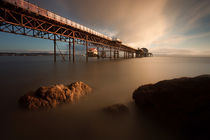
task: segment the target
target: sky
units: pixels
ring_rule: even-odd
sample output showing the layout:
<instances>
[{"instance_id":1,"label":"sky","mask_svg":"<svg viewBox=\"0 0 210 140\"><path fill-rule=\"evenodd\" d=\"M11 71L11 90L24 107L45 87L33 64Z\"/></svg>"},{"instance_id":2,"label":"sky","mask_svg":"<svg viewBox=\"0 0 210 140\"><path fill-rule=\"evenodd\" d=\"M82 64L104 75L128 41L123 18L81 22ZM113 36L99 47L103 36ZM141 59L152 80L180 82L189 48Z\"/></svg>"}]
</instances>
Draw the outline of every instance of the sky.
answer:
<instances>
[{"instance_id":1,"label":"sky","mask_svg":"<svg viewBox=\"0 0 210 140\"><path fill-rule=\"evenodd\" d=\"M135 48L147 47L153 54L176 55L187 55L206 56L210 56L210 0L30 0L28 1L36 4L57 14L65 17L85 26L112 37L113 36L121 39L123 43ZM6 33L0 33L0 51L10 50L11 51L49 51L53 49L53 42L48 40L36 39L28 37L14 35ZM61 46L65 46L65 44L61 44Z\"/></svg>"}]
</instances>

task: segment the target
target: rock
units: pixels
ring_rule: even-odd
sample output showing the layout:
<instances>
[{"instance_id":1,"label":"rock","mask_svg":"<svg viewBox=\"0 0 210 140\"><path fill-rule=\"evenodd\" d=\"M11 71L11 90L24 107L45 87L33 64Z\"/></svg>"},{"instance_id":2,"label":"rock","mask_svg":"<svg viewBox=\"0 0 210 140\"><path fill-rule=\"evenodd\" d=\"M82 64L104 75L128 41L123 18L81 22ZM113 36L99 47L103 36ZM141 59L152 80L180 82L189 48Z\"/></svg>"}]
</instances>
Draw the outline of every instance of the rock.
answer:
<instances>
[{"instance_id":1,"label":"rock","mask_svg":"<svg viewBox=\"0 0 210 140\"><path fill-rule=\"evenodd\" d=\"M22 107L25 108L29 109L30 110L38 110L42 108L47 108L54 107L54 106L49 104L49 102L43 99L35 97L36 96L27 95L23 95L25 96L21 97L19 101Z\"/></svg>"},{"instance_id":2,"label":"rock","mask_svg":"<svg viewBox=\"0 0 210 140\"><path fill-rule=\"evenodd\" d=\"M171 111L171 110L179 112L191 112L196 110L197 109L202 108L209 105L210 95L210 76L206 75L202 75L204 76L200 76L193 78L182 78L169 80L161 81L157 83L152 85L152 84L142 86L135 90L133 94L133 100L134 98L136 104L141 108L151 108L157 110Z\"/></svg>"},{"instance_id":3,"label":"rock","mask_svg":"<svg viewBox=\"0 0 210 140\"><path fill-rule=\"evenodd\" d=\"M86 95L93 90L87 85L82 82L76 82L74 83L73 83L70 85L68 87L72 93L71 92L70 98L72 102L77 102L81 97Z\"/></svg>"},{"instance_id":4,"label":"rock","mask_svg":"<svg viewBox=\"0 0 210 140\"><path fill-rule=\"evenodd\" d=\"M210 75L203 75L198 77L190 78L181 78L169 80L161 81L155 84L144 85L135 90L133 94L133 98L139 110L149 117L151 117L154 119L158 119L158 122L163 125L164 124L168 125L167 127L175 126L181 127L177 130L182 130L185 135L187 130L190 137L194 137L199 139L204 136L205 137L209 137L209 133L210 129L209 130L210 120Z\"/></svg>"},{"instance_id":5,"label":"rock","mask_svg":"<svg viewBox=\"0 0 210 140\"><path fill-rule=\"evenodd\" d=\"M44 86L39 88L35 93L36 96L48 101L49 103L53 103L54 101L55 99L57 103L57 104L62 103L66 103L70 102L70 97L72 92L70 90L67 86L60 84L58 85L50 86L46 87Z\"/></svg>"},{"instance_id":6,"label":"rock","mask_svg":"<svg viewBox=\"0 0 210 140\"><path fill-rule=\"evenodd\" d=\"M29 110L35 110L46 109L55 108L58 104L69 103L77 102L81 97L86 95L91 92L92 89L89 86L82 82L76 82L66 86L62 84L47 86L40 87L37 91L31 94L27 94L21 97L19 101L20 105L24 108L28 109Z\"/></svg>"},{"instance_id":7,"label":"rock","mask_svg":"<svg viewBox=\"0 0 210 140\"><path fill-rule=\"evenodd\" d=\"M127 106L123 104L115 104L104 108L103 110L106 114L107 113L114 115L118 115L125 114L129 113L129 110Z\"/></svg>"}]
</instances>

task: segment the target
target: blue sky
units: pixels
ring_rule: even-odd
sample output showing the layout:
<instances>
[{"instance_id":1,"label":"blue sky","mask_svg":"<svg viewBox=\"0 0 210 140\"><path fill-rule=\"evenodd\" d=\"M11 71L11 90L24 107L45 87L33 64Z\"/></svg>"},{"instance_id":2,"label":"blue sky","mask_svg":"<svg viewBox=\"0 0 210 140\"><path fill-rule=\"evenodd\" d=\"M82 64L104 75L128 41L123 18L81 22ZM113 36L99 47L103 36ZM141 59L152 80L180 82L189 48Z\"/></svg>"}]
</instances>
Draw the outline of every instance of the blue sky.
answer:
<instances>
[{"instance_id":1,"label":"blue sky","mask_svg":"<svg viewBox=\"0 0 210 140\"><path fill-rule=\"evenodd\" d=\"M110 0L30 0L30 2L35 3L42 7L54 12L95 30L110 36L116 36L121 39L125 43L135 48L148 47L153 53L160 54L165 54L197 55L210 56L210 0L114 0L116 1ZM0 51L53 51L53 42L48 40L38 39L0 32ZM62 42L59 46L66 46Z\"/></svg>"}]
</instances>

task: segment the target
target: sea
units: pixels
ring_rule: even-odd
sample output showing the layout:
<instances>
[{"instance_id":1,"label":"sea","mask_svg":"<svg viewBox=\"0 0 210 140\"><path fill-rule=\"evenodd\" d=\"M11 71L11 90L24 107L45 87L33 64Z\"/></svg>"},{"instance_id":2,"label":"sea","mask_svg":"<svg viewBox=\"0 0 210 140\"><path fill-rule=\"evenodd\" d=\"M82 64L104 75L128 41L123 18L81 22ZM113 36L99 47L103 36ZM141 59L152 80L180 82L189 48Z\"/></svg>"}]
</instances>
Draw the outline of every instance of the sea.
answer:
<instances>
[{"instance_id":1,"label":"sea","mask_svg":"<svg viewBox=\"0 0 210 140\"><path fill-rule=\"evenodd\" d=\"M133 91L144 84L152 84L162 80L184 77L192 77L210 73L210 57L178 57L158 56L142 58L122 59L104 59L90 58L87 63L83 57L77 57L75 62L64 61L59 57L55 64L53 60L53 56L0 56L0 128L0 139L3 140L137 140L171 140L186 139L186 136L178 129L167 127L163 124L150 119L142 112L137 111L135 104L132 98ZM38 87L59 84L69 84L77 81L81 81L89 85L94 91L82 99L78 103L72 104L64 104L59 106L54 109L46 111L27 111L20 108L18 104L19 98L30 91L35 91ZM129 107L129 111L128 115L122 116L113 116L102 112L103 108L114 104L123 104Z\"/></svg>"}]
</instances>

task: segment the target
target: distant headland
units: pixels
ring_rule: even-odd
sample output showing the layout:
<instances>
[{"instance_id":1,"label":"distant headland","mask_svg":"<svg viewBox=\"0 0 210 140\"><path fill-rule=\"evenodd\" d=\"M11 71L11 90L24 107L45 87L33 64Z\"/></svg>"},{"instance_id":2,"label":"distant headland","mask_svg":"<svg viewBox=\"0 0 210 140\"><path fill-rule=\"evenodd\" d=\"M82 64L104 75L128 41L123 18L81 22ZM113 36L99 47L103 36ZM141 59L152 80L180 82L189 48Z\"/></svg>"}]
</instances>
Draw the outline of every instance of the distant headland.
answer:
<instances>
[{"instance_id":1,"label":"distant headland","mask_svg":"<svg viewBox=\"0 0 210 140\"><path fill-rule=\"evenodd\" d=\"M23 53L9 52L0 52L0 56L49 56L54 54L52 53L28 53L30 52Z\"/></svg>"}]
</instances>

